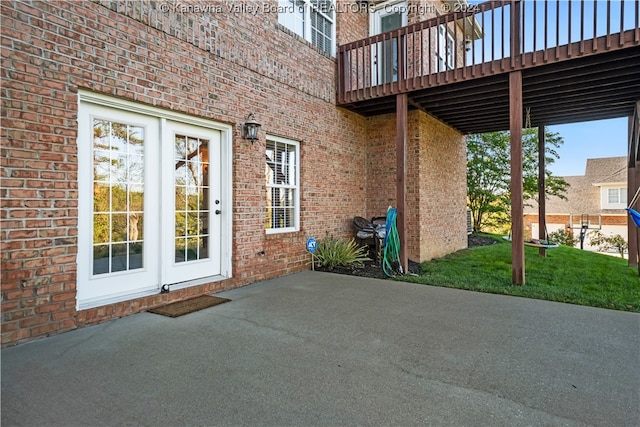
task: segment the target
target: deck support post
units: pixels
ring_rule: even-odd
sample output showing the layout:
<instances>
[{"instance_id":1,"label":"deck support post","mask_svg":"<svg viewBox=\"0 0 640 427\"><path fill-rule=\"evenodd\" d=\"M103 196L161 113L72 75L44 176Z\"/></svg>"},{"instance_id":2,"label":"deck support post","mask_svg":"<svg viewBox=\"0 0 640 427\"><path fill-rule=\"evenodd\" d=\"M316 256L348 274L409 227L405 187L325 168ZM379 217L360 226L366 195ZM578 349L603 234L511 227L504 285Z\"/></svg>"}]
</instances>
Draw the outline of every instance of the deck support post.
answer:
<instances>
[{"instance_id":1,"label":"deck support post","mask_svg":"<svg viewBox=\"0 0 640 427\"><path fill-rule=\"evenodd\" d=\"M636 226L632 219L627 216L628 223L631 222L634 229L632 234L635 234L636 246L635 250L632 254L628 247L629 260L633 256L635 259L636 264L638 271L639 276L640 274L640 227ZM634 180L634 189L640 187L640 161L636 160L634 170L635 179Z\"/></svg>"},{"instance_id":2,"label":"deck support post","mask_svg":"<svg viewBox=\"0 0 640 427\"><path fill-rule=\"evenodd\" d=\"M407 164L406 154L408 118L408 95L404 93L396 95L396 157L397 161L396 168L396 180L397 226L400 243L400 265L404 274L408 273L408 255L406 226L407 222L406 186Z\"/></svg>"},{"instance_id":3,"label":"deck support post","mask_svg":"<svg viewBox=\"0 0 640 427\"><path fill-rule=\"evenodd\" d=\"M629 117L628 124L628 152L627 197L628 203L631 203L640 185L640 163L639 159L640 155L640 101L637 101L635 106L633 115ZM640 228L636 226L631 218L627 216L628 244L628 259L629 266L638 267L640 275ZM637 209L637 202L632 208Z\"/></svg>"},{"instance_id":4,"label":"deck support post","mask_svg":"<svg viewBox=\"0 0 640 427\"><path fill-rule=\"evenodd\" d=\"M546 178L545 169L545 128L543 124L538 125L538 159L539 163L538 178L538 195L539 201L538 205L539 227L539 239L548 239L546 232L546 193L545 176ZM539 247L539 255L542 257L546 257L546 249L543 247Z\"/></svg>"},{"instance_id":5,"label":"deck support post","mask_svg":"<svg viewBox=\"0 0 640 427\"><path fill-rule=\"evenodd\" d=\"M638 241L637 228L631 218L627 216L628 246L628 265L632 267L638 267ZM636 182L636 172L637 166L634 160L634 166L630 166L628 169L627 180L628 180L627 184L628 188L627 191L627 198L630 202L634 196L638 186Z\"/></svg>"},{"instance_id":6,"label":"deck support post","mask_svg":"<svg viewBox=\"0 0 640 427\"><path fill-rule=\"evenodd\" d=\"M523 175L522 122L523 101L522 96L522 71L516 71L509 74L510 118L510 137L511 157L510 161L511 173L511 188L512 244L512 282L516 285L524 285L525 281L524 237L523 200Z\"/></svg>"}]
</instances>

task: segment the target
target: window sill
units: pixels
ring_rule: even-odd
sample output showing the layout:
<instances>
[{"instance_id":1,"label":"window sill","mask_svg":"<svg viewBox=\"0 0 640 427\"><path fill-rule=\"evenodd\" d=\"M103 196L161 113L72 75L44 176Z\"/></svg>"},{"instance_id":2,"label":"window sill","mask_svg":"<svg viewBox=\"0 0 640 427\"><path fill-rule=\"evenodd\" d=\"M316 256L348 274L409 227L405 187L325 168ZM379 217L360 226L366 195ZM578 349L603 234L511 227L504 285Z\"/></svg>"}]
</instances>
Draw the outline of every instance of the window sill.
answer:
<instances>
[{"instance_id":1,"label":"window sill","mask_svg":"<svg viewBox=\"0 0 640 427\"><path fill-rule=\"evenodd\" d=\"M303 232L301 230L279 231L265 230L265 235L267 240L281 239L286 238L296 238L302 236Z\"/></svg>"}]
</instances>

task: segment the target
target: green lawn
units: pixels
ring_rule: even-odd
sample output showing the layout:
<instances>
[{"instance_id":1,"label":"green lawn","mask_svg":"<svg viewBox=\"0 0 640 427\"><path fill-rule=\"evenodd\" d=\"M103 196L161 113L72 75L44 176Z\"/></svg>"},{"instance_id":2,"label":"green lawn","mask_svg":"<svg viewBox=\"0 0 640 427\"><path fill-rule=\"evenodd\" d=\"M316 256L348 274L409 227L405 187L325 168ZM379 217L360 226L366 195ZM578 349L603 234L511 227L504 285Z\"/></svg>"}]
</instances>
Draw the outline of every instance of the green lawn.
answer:
<instances>
[{"instance_id":1,"label":"green lawn","mask_svg":"<svg viewBox=\"0 0 640 427\"><path fill-rule=\"evenodd\" d=\"M496 239L497 243L489 246L481 246L462 250L442 258L423 263L421 275L401 276L398 280L430 285L517 296L635 312L640 312L640 279L637 268L629 268L627 260L617 257L594 253L564 246L547 250L547 256L543 258L538 255L538 248L525 247L525 269L526 285L517 287L511 283L511 244L496 236L486 235Z\"/></svg>"}]
</instances>

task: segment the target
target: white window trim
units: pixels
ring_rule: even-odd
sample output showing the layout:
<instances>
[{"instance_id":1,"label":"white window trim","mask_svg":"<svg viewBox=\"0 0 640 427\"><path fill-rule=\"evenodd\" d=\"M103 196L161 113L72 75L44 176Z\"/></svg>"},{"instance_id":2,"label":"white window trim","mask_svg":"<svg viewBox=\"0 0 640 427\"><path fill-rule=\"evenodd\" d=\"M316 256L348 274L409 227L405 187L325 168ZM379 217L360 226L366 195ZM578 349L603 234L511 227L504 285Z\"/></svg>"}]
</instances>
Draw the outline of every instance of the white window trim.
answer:
<instances>
[{"instance_id":1,"label":"white window trim","mask_svg":"<svg viewBox=\"0 0 640 427\"><path fill-rule=\"evenodd\" d=\"M290 188L295 189L294 202L295 206L294 213L294 227L272 228L265 228L266 234L278 234L296 232L300 231L300 171L301 167L300 162L300 142L298 141L271 135L267 135L266 140L292 145L296 147L296 165L295 176L296 184L285 186L279 185L273 187L280 188ZM270 187L265 184L265 189Z\"/></svg>"},{"instance_id":2,"label":"white window trim","mask_svg":"<svg viewBox=\"0 0 640 427\"><path fill-rule=\"evenodd\" d=\"M302 34L297 31L293 28L290 28L279 20L280 25L281 25L298 35L319 49L325 52L321 47L314 44L312 40L311 15L311 11L315 8L311 5L311 0L299 0L304 2L303 26ZM336 41L336 9L335 0L331 0L331 13L328 15L325 13L318 10L320 14L331 22L331 46L329 54L335 57ZM285 7L289 7L288 2Z\"/></svg>"},{"instance_id":3,"label":"white window trim","mask_svg":"<svg viewBox=\"0 0 640 427\"><path fill-rule=\"evenodd\" d=\"M608 192L612 189L616 189L622 194L627 194L627 187L626 183L613 183L605 185L600 184L601 192L600 190L601 198L601 209L626 209L627 207L626 202L614 203L609 203Z\"/></svg>"},{"instance_id":4,"label":"white window trim","mask_svg":"<svg viewBox=\"0 0 640 427\"><path fill-rule=\"evenodd\" d=\"M219 275L195 279L172 285L170 289L174 290L228 279L232 277L233 223L232 207L233 203L232 177L233 151L232 145L233 131L232 126L197 117L184 114L83 90L78 90L78 108L79 112L82 104L91 104L149 116L158 119L158 121L169 120L215 130L220 132L221 154L221 198L224 202L221 217L221 243L220 252L221 262ZM91 159L91 147L80 143L80 132L78 132L78 207L79 211L78 220L78 230L91 230L90 217L82 213L92 209L93 202L92 181L81 178L91 176L91 162L84 160ZM76 297L76 310L83 310L108 304L125 301L156 294L161 286L158 281L158 287L151 290L80 301ZM88 255L79 249L76 262L80 264L89 262L82 257ZM77 283L90 278L81 277L78 271ZM87 239L91 240L91 236L79 236L79 239ZM162 270L162 262L158 262L158 268ZM87 243L78 242L79 248ZM163 154L160 149L160 158ZM164 135L160 135L161 141Z\"/></svg>"},{"instance_id":5,"label":"white window trim","mask_svg":"<svg viewBox=\"0 0 640 427\"><path fill-rule=\"evenodd\" d=\"M408 18L408 8L406 0L390 0L373 6L369 22L369 32L370 36L380 34L380 20L383 16L399 12L401 13L402 23L402 27L407 26Z\"/></svg>"}]
</instances>

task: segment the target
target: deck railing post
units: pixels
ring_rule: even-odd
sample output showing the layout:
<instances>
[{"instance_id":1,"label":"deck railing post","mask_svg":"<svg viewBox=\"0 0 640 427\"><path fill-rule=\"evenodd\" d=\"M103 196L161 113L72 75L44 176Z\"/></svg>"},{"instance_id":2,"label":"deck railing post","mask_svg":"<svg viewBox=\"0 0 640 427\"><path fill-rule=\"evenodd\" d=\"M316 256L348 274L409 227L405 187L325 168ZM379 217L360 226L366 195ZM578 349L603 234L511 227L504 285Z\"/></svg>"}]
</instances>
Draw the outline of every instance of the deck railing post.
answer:
<instances>
[{"instance_id":1,"label":"deck railing post","mask_svg":"<svg viewBox=\"0 0 640 427\"><path fill-rule=\"evenodd\" d=\"M511 65L512 69L516 67L516 64L520 62L521 38L521 0L512 0L510 5L511 9L510 36L510 45Z\"/></svg>"},{"instance_id":2,"label":"deck railing post","mask_svg":"<svg viewBox=\"0 0 640 427\"><path fill-rule=\"evenodd\" d=\"M398 91L406 91L406 74L407 60L404 47L406 46L406 27L405 29L405 35L401 35L402 31L400 30L397 31L397 36L395 40L397 45L397 69Z\"/></svg>"},{"instance_id":3,"label":"deck railing post","mask_svg":"<svg viewBox=\"0 0 640 427\"><path fill-rule=\"evenodd\" d=\"M336 76L337 86L336 88L337 92L338 102L344 102L345 90L345 86L344 81L346 74L344 71L344 52L338 49L337 58Z\"/></svg>"}]
</instances>

